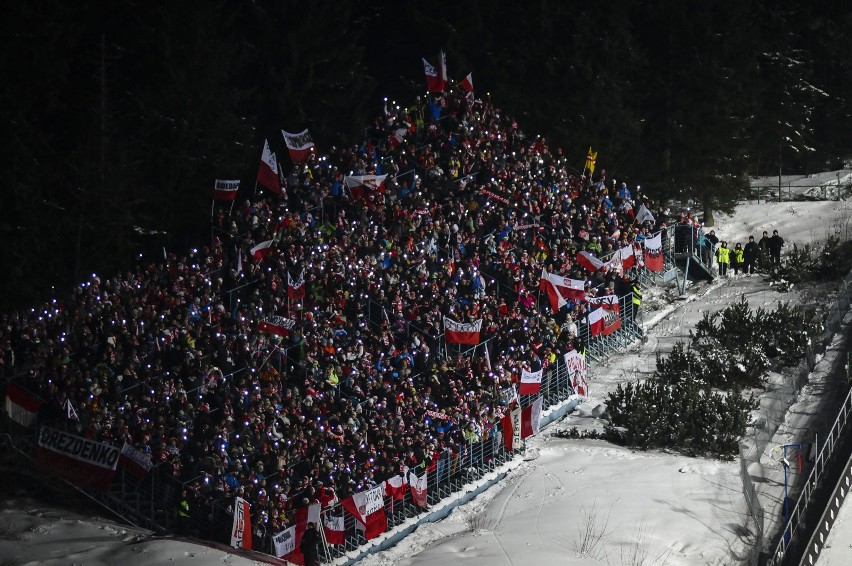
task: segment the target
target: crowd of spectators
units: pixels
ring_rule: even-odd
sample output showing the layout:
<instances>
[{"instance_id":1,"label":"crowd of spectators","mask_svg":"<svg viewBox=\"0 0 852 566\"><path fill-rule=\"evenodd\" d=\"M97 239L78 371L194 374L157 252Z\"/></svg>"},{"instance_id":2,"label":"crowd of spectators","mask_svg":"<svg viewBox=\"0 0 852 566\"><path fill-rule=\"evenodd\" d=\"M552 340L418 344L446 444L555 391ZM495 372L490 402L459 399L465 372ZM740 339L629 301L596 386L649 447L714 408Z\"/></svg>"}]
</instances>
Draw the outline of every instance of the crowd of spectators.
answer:
<instances>
[{"instance_id":1,"label":"crowd of spectators","mask_svg":"<svg viewBox=\"0 0 852 566\"><path fill-rule=\"evenodd\" d=\"M281 195L263 190L242 196L233 209L218 208L211 245L185 253L140 258L136 271L88 279L66 299L55 299L29 311L2 315L0 322L0 373L19 377L63 419L71 403L80 434L117 444L128 443L151 455L157 470L185 482L196 505L241 494L252 502L253 519L273 533L288 524L287 511L311 501L327 502L364 489L398 473L401 465L429 467L445 450L457 454L490 433L521 370L546 367L571 348L580 348L586 305L575 300L555 314L538 286L542 269L587 282L588 294L627 294L630 288L615 271L591 276L575 260L585 249L601 257L644 238L668 221L663 210L602 171L587 176L542 137L526 137L515 121L489 102L450 92L385 112L363 143L314 154L288 172ZM444 315L464 323L482 318L481 340L489 345L471 352L442 342ZM385 189L356 200L343 182L347 175L387 174ZM258 331L258 322L272 314L292 318L295 324L286 338ZM306 296L299 301L288 300L288 280L304 273ZM655 212L656 222L638 223L633 218L641 203ZM276 243L257 260L248 251L269 238ZM450 416L448 421L426 413L427 409Z\"/></svg>"}]
</instances>

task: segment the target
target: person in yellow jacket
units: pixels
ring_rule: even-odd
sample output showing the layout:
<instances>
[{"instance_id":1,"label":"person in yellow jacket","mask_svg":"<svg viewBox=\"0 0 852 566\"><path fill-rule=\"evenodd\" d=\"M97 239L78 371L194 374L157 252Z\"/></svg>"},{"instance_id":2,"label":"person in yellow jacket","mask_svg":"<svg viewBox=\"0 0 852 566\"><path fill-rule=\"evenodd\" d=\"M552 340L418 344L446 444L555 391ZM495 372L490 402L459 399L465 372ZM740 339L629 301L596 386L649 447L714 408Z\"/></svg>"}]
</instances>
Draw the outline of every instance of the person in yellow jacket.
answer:
<instances>
[{"instance_id":1,"label":"person in yellow jacket","mask_svg":"<svg viewBox=\"0 0 852 566\"><path fill-rule=\"evenodd\" d=\"M731 252L731 267L733 268L735 277L738 277L740 269L743 269L744 263L744 251L741 243L736 243L735 248Z\"/></svg>"},{"instance_id":2,"label":"person in yellow jacket","mask_svg":"<svg viewBox=\"0 0 852 566\"><path fill-rule=\"evenodd\" d=\"M727 270L730 263L730 251L727 246L727 242L722 241L719 247L716 251L716 255L718 263L719 269L719 277L727 277Z\"/></svg>"}]
</instances>

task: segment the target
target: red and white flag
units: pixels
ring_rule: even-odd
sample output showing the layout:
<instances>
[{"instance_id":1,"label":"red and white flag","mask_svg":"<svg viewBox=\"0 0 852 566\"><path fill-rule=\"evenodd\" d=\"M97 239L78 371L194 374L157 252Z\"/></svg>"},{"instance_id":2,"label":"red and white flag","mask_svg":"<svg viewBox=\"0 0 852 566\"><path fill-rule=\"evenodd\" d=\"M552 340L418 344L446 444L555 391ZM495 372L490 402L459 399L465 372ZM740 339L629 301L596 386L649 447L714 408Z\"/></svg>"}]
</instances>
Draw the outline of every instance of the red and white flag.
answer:
<instances>
[{"instance_id":1,"label":"red and white flag","mask_svg":"<svg viewBox=\"0 0 852 566\"><path fill-rule=\"evenodd\" d=\"M521 409L516 407L504 415L501 420L504 441L504 445L507 451L521 448Z\"/></svg>"},{"instance_id":2,"label":"red and white flag","mask_svg":"<svg viewBox=\"0 0 852 566\"><path fill-rule=\"evenodd\" d=\"M275 240L268 240L258 244L252 248L251 247L250 253L255 261L260 261L264 258L267 253L267 250L275 244Z\"/></svg>"},{"instance_id":3,"label":"red and white flag","mask_svg":"<svg viewBox=\"0 0 852 566\"><path fill-rule=\"evenodd\" d=\"M370 540L378 536L387 530L387 518L385 513L383 497L385 492L384 482L376 487L353 495L341 501L342 506L356 518L356 529L364 530L366 540Z\"/></svg>"},{"instance_id":4,"label":"red and white flag","mask_svg":"<svg viewBox=\"0 0 852 566\"><path fill-rule=\"evenodd\" d=\"M446 54L444 50L441 50L439 56L439 74L441 82L442 92L447 89L448 82L447 67Z\"/></svg>"},{"instance_id":5,"label":"red and white flag","mask_svg":"<svg viewBox=\"0 0 852 566\"><path fill-rule=\"evenodd\" d=\"M444 92L445 88L437 69L424 58L423 59L424 69L426 80L427 91L431 93L440 93Z\"/></svg>"},{"instance_id":6,"label":"red and white flag","mask_svg":"<svg viewBox=\"0 0 852 566\"><path fill-rule=\"evenodd\" d=\"M6 391L5 410L7 415L11 420L24 427L32 427L36 421L37 414L43 402L30 394L26 391L13 383L9 382L6 386Z\"/></svg>"},{"instance_id":7,"label":"red and white flag","mask_svg":"<svg viewBox=\"0 0 852 566\"><path fill-rule=\"evenodd\" d=\"M449 343L475 345L479 344L482 318L470 323L461 323L444 316L445 341Z\"/></svg>"},{"instance_id":8,"label":"red and white flag","mask_svg":"<svg viewBox=\"0 0 852 566\"><path fill-rule=\"evenodd\" d=\"M153 463L149 455L137 449L131 445L125 442L122 448L120 458L120 462L123 467L139 479L144 479L147 474L153 467Z\"/></svg>"},{"instance_id":9,"label":"red and white flag","mask_svg":"<svg viewBox=\"0 0 852 566\"><path fill-rule=\"evenodd\" d=\"M588 271L593 273L604 267L605 263L596 257L591 252L583 251L577 255L577 262L584 267Z\"/></svg>"},{"instance_id":10,"label":"red and white flag","mask_svg":"<svg viewBox=\"0 0 852 566\"><path fill-rule=\"evenodd\" d=\"M402 500L405 495L407 484L408 468L401 474L392 477L386 481L386 494L396 500Z\"/></svg>"},{"instance_id":11,"label":"red and white flag","mask_svg":"<svg viewBox=\"0 0 852 566\"><path fill-rule=\"evenodd\" d=\"M606 336L621 328L620 311L617 301L615 305L611 305L612 308L604 307L598 308L588 314L588 320L591 336L603 335Z\"/></svg>"},{"instance_id":12,"label":"red and white flag","mask_svg":"<svg viewBox=\"0 0 852 566\"><path fill-rule=\"evenodd\" d=\"M281 188L276 154L271 151L267 140L265 140L259 169L257 178L257 182L262 186L277 193L281 193Z\"/></svg>"},{"instance_id":13,"label":"red and white flag","mask_svg":"<svg viewBox=\"0 0 852 566\"><path fill-rule=\"evenodd\" d=\"M327 513L324 518L323 525L326 541L329 544L341 545L345 543L345 526L343 514L338 516Z\"/></svg>"},{"instance_id":14,"label":"red and white flag","mask_svg":"<svg viewBox=\"0 0 852 566\"><path fill-rule=\"evenodd\" d=\"M272 539L274 552L278 558L283 558L289 563L300 565L305 565L304 555L298 547L307 529L307 523L314 523L318 529L320 521L320 503L315 503L305 507L300 507L295 510L295 524L285 530L273 535Z\"/></svg>"},{"instance_id":15,"label":"red and white flag","mask_svg":"<svg viewBox=\"0 0 852 566\"><path fill-rule=\"evenodd\" d=\"M534 435L538 433L540 429L542 407L543 403L543 397L540 396L529 406L522 410L521 419L521 438L526 438Z\"/></svg>"},{"instance_id":16,"label":"red and white flag","mask_svg":"<svg viewBox=\"0 0 852 566\"><path fill-rule=\"evenodd\" d=\"M636 264L636 260L635 249L633 244L628 244L620 249L617 253L620 257L623 269L627 270L631 268Z\"/></svg>"},{"instance_id":17,"label":"red and white flag","mask_svg":"<svg viewBox=\"0 0 852 566\"><path fill-rule=\"evenodd\" d=\"M236 198L240 183L240 180L224 180L216 179L214 183L213 200L234 201Z\"/></svg>"},{"instance_id":18,"label":"red and white flag","mask_svg":"<svg viewBox=\"0 0 852 566\"><path fill-rule=\"evenodd\" d=\"M543 269L539 285L539 289L547 292L553 312L556 312L567 303L567 299L582 299L585 295L585 281L571 279L550 273Z\"/></svg>"},{"instance_id":19,"label":"red and white flag","mask_svg":"<svg viewBox=\"0 0 852 566\"><path fill-rule=\"evenodd\" d=\"M298 133L291 133L281 130L292 161L294 163L301 163L305 161L310 153L314 151L315 145L307 129Z\"/></svg>"},{"instance_id":20,"label":"red and white flag","mask_svg":"<svg viewBox=\"0 0 852 566\"><path fill-rule=\"evenodd\" d=\"M81 487L101 491L107 491L113 479L120 455L120 449L113 445L48 427L42 426L39 430L36 461L40 468L65 479Z\"/></svg>"},{"instance_id":21,"label":"red and white flag","mask_svg":"<svg viewBox=\"0 0 852 566\"><path fill-rule=\"evenodd\" d=\"M231 541L230 546L237 549L252 550L252 543L251 522L250 507L248 501L240 497L236 497L234 508L234 514L231 532Z\"/></svg>"},{"instance_id":22,"label":"red and white flag","mask_svg":"<svg viewBox=\"0 0 852 566\"><path fill-rule=\"evenodd\" d=\"M519 392L520 395L528 395L539 394L541 387L541 383L543 375L543 368L535 372L530 372L524 369L521 371L521 376Z\"/></svg>"},{"instance_id":23,"label":"red and white flag","mask_svg":"<svg viewBox=\"0 0 852 566\"><path fill-rule=\"evenodd\" d=\"M585 397L588 395L587 372L587 367L584 355L575 350L571 350L563 356L575 394Z\"/></svg>"},{"instance_id":24,"label":"red and white flag","mask_svg":"<svg viewBox=\"0 0 852 566\"><path fill-rule=\"evenodd\" d=\"M383 194L385 191L385 180L388 175L362 175L360 176L346 176L344 179L345 185L349 188L353 200L360 200L364 198L368 198L372 199L376 194Z\"/></svg>"},{"instance_id":25,"label":"red and white flag","mask_svg":"<svg viewBox=\"0 0 852 566\"><path fill-rule=\"evenodd\" d=\"M411 471L409 479L413 503L423 508L428 506L427 488L428 482L428 471L419 477Z\"/></svg>"},{"instance_id":26,"label":"red and white flag","mask_svg":"<svg viewBox=\"0 0 852 566\"><path fill-rule=\"evenodd\" d=\"M298 277L294 282L288 270L288 299L296 301L301 300L305 298L304 268Z\"/></svg>"},{"instance_id":27,"label":"red and white flag","mask_svg":"<svg viewBox=\"0 0 852 566\"><path fill-rule=\"evenodd\" d=\"M408 128L397 128L389 137L389 142L392 148L396 148L400 146L404 140L408 132Z\"/></svg>"},{"instance_id":28,"label":"red and white flag","mask_svg":"<svg viewBox=\"0 0 852 566\"><path fill-rule=\"evenodd\" d=\"M273 315L259 322L257 327L259 331L284 337L288 337L295 324L295 320L277 315Z\"/></svg>"},{"instance_id":29,"label":"red and white flag","mask_svg":"<svg viewBox=\"0 0 852 566\"><path fill-rule=\"evenodd\" d=\"M645 266L648 270L656 272L663 270L664 264L664 260L662 246L661 232L650 238L643 240Z\"/></svg>"},{"instance_id":30,"label":"red and white flag","mask_svg":"<svg viewBox=\"0 0 852 566\"><path fill-rule=\"evenodd\" d=\"M472 94L474 89L473 87L472 72L471 72L459 83L461 88L466 92Z\"/></svg>"}]
</instances>

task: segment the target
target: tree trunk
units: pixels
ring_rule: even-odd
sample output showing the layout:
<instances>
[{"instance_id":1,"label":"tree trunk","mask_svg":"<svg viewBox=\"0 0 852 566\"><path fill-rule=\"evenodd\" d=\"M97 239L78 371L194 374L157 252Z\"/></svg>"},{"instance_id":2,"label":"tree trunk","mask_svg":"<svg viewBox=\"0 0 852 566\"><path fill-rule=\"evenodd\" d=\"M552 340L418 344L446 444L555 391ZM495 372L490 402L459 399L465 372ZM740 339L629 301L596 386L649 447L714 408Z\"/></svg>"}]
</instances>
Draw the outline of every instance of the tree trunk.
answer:
<instances>
[{"instance_id":1,"label":"tree trunk","mask_svg":"<svg viewBox=\"0 0 852 566\"><path fill-rule=\"evenodd\" d=\"M709 195L705 195L703 199L704 223L705 226L710 227L714 226L715 222L714 217L714 211L713 200Z\"/></svg>"}]
</instances>

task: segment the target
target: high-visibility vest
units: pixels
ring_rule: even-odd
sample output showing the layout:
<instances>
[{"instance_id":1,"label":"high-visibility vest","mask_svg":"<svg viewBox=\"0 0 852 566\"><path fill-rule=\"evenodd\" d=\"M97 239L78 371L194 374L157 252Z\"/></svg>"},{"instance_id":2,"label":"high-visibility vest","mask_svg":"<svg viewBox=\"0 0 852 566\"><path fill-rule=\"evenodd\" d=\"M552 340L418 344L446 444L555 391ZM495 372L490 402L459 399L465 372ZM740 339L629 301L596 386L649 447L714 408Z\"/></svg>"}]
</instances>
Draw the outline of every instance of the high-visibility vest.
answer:
<instances>
[{"instance_id":1,"label":"high-visibility vest","mask_svg":"<svg viewBox=\"0 0 852 566\"><path fill-rule=\"evenodd\" d=\"M735 263L743 263L744 251L742 248L735 248L732 250L733 258Z\"/></svg>"},{"instance_id":2,"label":"high-visibility vest","mask_svg":"<svg viewBox=\"0 0 852 566\"><path fill-rule=\"evenodd\" d=\"M632 303L637 306L641 305L642 293L639 285L634 283L632 286Z\"/></svg>"},{"instance_id":3,"label":"high-visibility vest","mask_svg":"<svg viewBox=\"0 0 852 566\"><path fill-rule=\"evenodd\" d=\"M188 501L184 499L180 502L178 507L177 514L179 518L189 518L189 505Z\"/></svg>"},{"instance_id":4,"label":"high-visibility vest","mask_svg":"<svg viewBox=\"0 0 852 566\"><path fill-rule=\"evenodd\" d=\"M730 263L729 255L730 251L727 247L720 247L717 251L718 258L718 262L726 264Z\"/></svg>"}]
</instances>

